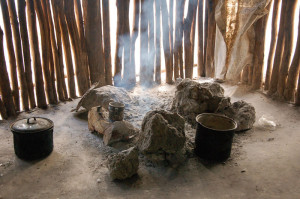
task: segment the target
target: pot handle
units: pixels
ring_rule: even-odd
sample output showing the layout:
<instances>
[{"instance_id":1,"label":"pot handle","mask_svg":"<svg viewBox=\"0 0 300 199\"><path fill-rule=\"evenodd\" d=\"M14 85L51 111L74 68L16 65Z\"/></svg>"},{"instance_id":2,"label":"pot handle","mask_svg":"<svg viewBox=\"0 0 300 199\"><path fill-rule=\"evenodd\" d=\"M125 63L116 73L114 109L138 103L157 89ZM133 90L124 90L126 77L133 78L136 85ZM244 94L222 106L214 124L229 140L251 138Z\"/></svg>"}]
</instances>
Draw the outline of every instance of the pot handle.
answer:
<instances>
[{"instance_id":1,"label":"pot handle","mask_svg":"<svg viewBox=\"0 0 300 199\"><path fill-rule=\"evenodd\" d=\"M33 118L28 118L27 120L27 124L32 124L34 123L30 123L30 119L31 119ZM34 121L36 121L36 117L33 117Z\"/></svg>"}]
</instances>

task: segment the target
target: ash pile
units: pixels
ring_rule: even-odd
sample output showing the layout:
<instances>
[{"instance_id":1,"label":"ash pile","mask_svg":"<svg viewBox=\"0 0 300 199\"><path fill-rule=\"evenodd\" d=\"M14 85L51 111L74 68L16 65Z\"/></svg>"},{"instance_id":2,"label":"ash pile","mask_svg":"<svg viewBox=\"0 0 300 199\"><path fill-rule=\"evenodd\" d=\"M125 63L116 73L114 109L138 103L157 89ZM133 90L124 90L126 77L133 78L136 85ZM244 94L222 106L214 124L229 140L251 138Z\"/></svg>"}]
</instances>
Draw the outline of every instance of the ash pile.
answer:
<instances>
[{"instance_id":1,"label":"ash pile","mask_svg":"<svg viewBox=\"0 0 300 199\"><path fill-rule=\"evenodd\" d=\"M112 179L124 180L131 177L137 173L140 166L159 165L177 167L186 162L186 159L194 156L194 143L196 123L195 117L202 113L215 113L227 116L235 120L238 125L237 131L244 131L252 128L255 121L255 110L253 106L243 101L239 101L232 103L230 98L224 96L224 89L217 83L199 83L190 79L186 79L177 84L175 94L163 95L156 93L148 96L142 95L135 95L121 88L110 86L106 86L89 90L78 103L77 110L82 107L89 111L88 116L88 122L89 130L103 136L104 147L111 149L107 156L107 166ZM124 120L118 121L113 121L109 120L109 102L116 102L123 103L125 107L124 115Z\"/></svg>"}]
</instances>

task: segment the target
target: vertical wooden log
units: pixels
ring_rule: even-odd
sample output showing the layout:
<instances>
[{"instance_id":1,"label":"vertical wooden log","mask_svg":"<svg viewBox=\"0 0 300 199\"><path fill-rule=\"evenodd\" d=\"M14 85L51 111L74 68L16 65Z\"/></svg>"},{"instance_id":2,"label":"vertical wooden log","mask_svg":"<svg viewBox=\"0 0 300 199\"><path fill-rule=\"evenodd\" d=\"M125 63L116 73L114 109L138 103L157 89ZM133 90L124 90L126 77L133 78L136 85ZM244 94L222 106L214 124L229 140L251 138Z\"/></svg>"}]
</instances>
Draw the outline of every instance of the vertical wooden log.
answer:
<instances>
[{"instance_id":1,"label":"vertical wooden log","mask_svg":"<svg viewBox=\"0 0 300 199\"><path fill-rule=\"evenodd\" d=\"M153 8L154 4L154 0L148 0L149 5L148 6L148 14L149 12L148 21L148 37L149 47L148 51L149 59L149 70L147 76L148 85L153 83L154 75L155 56L155 44L154 33L155 29L154 24L154 10Z\"/></svg>"},{"instance_id":2,"label":"vertical wooden log","mask_svg":"<svg viewBox=\"0 0 300 199\"><path fill-rule=\"evenodd\" d=\"M88 90L89 86L89 80L85 77L87 77L86 72L86 67L89 67L85 65L83 65L83 60L82 51L79 34L78 29L76 24L76 20L74 10L74 1L72 0L64 0L64 8L67 25L71 40L75 61L75 69L77 80L79 93L81 96ZM100 10L99 3L98 1L92 1L94 2L98 5L97 7L94 3L94 9L98 9L98 11ZM98 72L98 74L93 74L98 76L99 81L104 79L99 79L104 73ZM93 42L99 46L103 43L101 42L99 43L95 41ZM93 24L95 27L99 25ZM90 37L86 34L88 39ZM102 61L98 63L102 63L104 61ZM87 22L88 23L86 19L85 22ZM100 32L99 30L98 35Z\"/></svg>"},{"instance_id":3,"label":"vertical wooden log","mask_svg":"<svg viewBox=\"0 0 300 199\"><path fill-rule=\"evenodd\" d=\"M282 63L281 61L280 68L279 79L277 88L279 97L283 98L284 92L284 91L286 84L288 73L289 68L292 57L293 44L294 30L295 16L296 10L298 6L298 2L296 1L288 1L287 6L285 19L284 34L285 39L284 44L284 50L282 58Z\"/></svg>"},{"instance_id":4,"label":"vertical wooden log","mask_svg":"<svg viewBox=\"0 0 300 199\"><path fill-rule=\"evenodd\" d=\"M37 104L39 108L47 108L47 104L46 99L44 85L43 75L40 56L39 47L39 42L37 32L36 16L35 11L34 0L28 0L27 9L28 27L30 38L31 53L31 57L33 61L33 65L35 80L35 88L37 99Z\"/></svg>"},{"instance_id":5,"label":"vertical wooden log","mask_svg":"<svg viewBox=\"0 0 300 199\"><path fill-rule=\"evenodd\" d=\"M30 106L30 108L35 108L36 106L35 98L34 93L34 88L32 78L32 72L31 65L30 50L29 41L27 29L26 15L25 8L25 0L18 0L18 11L20 27L21 38L23 50L23 54L25 70L25 75L28 91Z\"/></svg>"},{"instance_id":6,"label":"vertical wooden log","mask_svg":"<svg viewBox=\"0 0 300 199\"><path fill-rule=\"evenodd\" d=\"M65 19L65 15L63 9L64 6L63 1L59 0L54 0L56 9L58 14L58 20L60 28L62 39L63 46L64 50L66 67L67 70L68 82L69 96L72 98L76 98L75 81L73 65L72 60L71 49L70 45L68 29L67 28L67 24Z\"/></svg>"},{"instance_id":7,"label":"vertical wooden log","mask_svg":"<svg viewBox=\"0 0 300 199\"><path fill-rule=\"evenodd\" d=\"M2 12L4 27L6 40L10 66L10 72L12 79L12 93L16 110L18 111L20 110L20 106L19 91L18 85L17 68L15 55L12 37L12 32L10 24L10 20L8 8L6 0L0 0Z\"/></svg>"},{"instance_id":8,"label":"vertical wooden log","mask_svg":"<svg viewBox=\"0 0 300 199\"><path fill-rule=\"evenodd\" d=\"M206 51L205 63L206 71L206 76L210 77L214 77L214 57L215 41L216 29L215 12L216 0L209 0L207 1L208 7L208 11L207 9L208 15L208 27Z\"/></svg>"},{"instance_id":9,"label":"vertical wooden log","mask_svg":"<svg viewBox=\"0 0 300 199\"><path fill-rule=\"evenodd\" d=\"M8 0L8 7L9 9L11 26L13 31L13 36L15 48L16 57L18 74L19 76L19 81L21 89L22 102L24 110L29 110L28 95L28 89L26 80L24 67L21 40L19 26L15 3L15 1L13 0Z\"/></svg>"},{"instance_id":10,"label":"vertical wooden log","mask_svg":"<svg viewBox=\"0 0 300 199\"><path fill-rule=\"evenodd\" d=\"M264 49L265 40L265 36L267 25L268 18L268 14L267 14L261 18L256 22L254 26L255 32L255 39L254 58L254 66L252 82L252 89L260 89L262 85L263 75L264 54L265 48ZM270 8L270 3L267 7L268 11Z\"/></svg>"},{"instance_id":11,"label":"vertical wooden log","mask_svg":"<svg viewBox=\"0 0 300 199\"><path fill-rule=\"evenodd\" d=\"M8 117L6 110L6 109L3 102L1 98L1 95L0 98L0 114L2 118L3 119L7 119Z\"/></svg>"},{"instance_id":12,"label":"vertical wooden log","mask_svg":"<svg viewBox=\"0 0 300 199\"><path fill-rule=\"evenodd\" d=\"M271 28L271 40L270 49L268 57L267 68L265 82L264 90L268 90L269 88L271 76L271 72L273 67L274 56L276 48L276 45L278 33L278 21L279 13L280 9L279 8L281 0L273 0L273 12Z\"/></svg>"},{"instance_id":13,"label":"vertical wooden log","mask_svg":"<svg viewBox=\"0 0 300 199\"><path fill-rule=\"evenodd\" d=\"M289 69L288 78L284 93L284 98L288 101L292 100L295 90L297 83L298 76L300 69L300 34L299 36L300 30L300 24L299 22L298 29L298 36L295 53L294 54L293 60ZM300 16L299 17L300 19Z\"/></svg>"},{"instance_id":14,"label":"vertical wooden log","mask_svg":"<svg viewBox=\"0 0 300 199\"><path fill-rule=\"evenodd\" d=\"M14 103L11 89L9 81L8 73L6 68L6 64L4 55L3 38L3 32L1 28L0 29L0 91L7 114L7 116L15 116L16 114L16 109ZM2 117L6 115L4 114L3 114Z\"/></svg>"},{"instance_id":15,"label":"vertical wooden log","mask_svg":"<svg viewBox=\"0 0 300 199\"><path fill-rule=\"evenodd\" d=\"M85 30L85 32L87 45L87 49L89 64L90 75L92 84L99 82L99 85L102 86L106 84L105 79L105 69L103 53L102 38L101 16L100 7L100 1L89 0L85 0L81 3L83 3Z\"/></svg>"},{"instance_id":16,"label":"vertical wooden log","mask_svg":"<svg viewBox=\"0 0 300 199\"><path fill-rule=\"evenodd\" d=\"M141 10L140 29L140 83L143 84L145 83L147 76L147 71L149 55L148 52L149 45L148 40L148 17L147 8L148 10L147 2L149 1L145 0L141 0Z\"/></svg>"},{"instance_id":17,"label":"vertical wooden log","mask_svg":"<svg viewBox=\"0 0 300 199\"><path fill-rule=\"evenodd\" d=\"M53 20L52 22L52 17L51 13L49 0L46 0L45 5L45 10L46 10L45 14L47 14L49 28L50 38L50 44L52 55L51 57L50 55L50 65L52 65L54 66L57 84L57 90L58 96L60 101L64 101L65 99L62 85L62 81L64 81L64 79L62 79L61 73L60 64L58 56L58 51L55 38ZM54 76L55 77L53 73L51 76L53 80Z\"/></svg>"},{"instance_id":18,"label":"vertical wooden log","mask_svg":"<svg viewBox=\"0 0 300 199\"><path fill-rule=\"evenodd\" d=\"M287 1L282 1L281 9L280 24L279 31L276 48L272 73L271 77L270 86L268 93L270 95L274 94L277 90L278 81L280 68L281 63L282 59L282 55L284 50L284 35L285 19L286 11Z\"/></svg>"},{"instance_id":19,"label":"vertical wooden log","mask_svg":"<svg viewBox=\"0 0 300 199\"><path fill-rule=\"evenodd\" d=\"M82 12L81 7L81 1L79 0L74 0L75 7L75 11L76 21L78 29L79 35L82 51L82 61L84 66L88 66L89 62L88 61L88 57L86 45L86 39L84 33L84 25ZM86 78L88 81L89 86L90 88L90 83L89 78L90 80L89 73L89 69L88 67L84 67L86 76Z\"/></svg>"},{"instance_id":20,"label":"vertical wooden log","mask_svg":"<svg viewBox=\"0 0 300 199\"><path fill-rule=\"evenodd\" d=\"M40 28L41 39L42 45L42 58L43 64L42 64L46 90L48 100L50 104L54 104L56 101L54 97L54 91L52 82L51 77L50 67L49 65L50 59L49 55L50 49L49 42L50 38L48 36L49 31L47 21L46 23L46 18L43 11L42 5L40 0L34 0L35 9L37 14Z\"/></svg>"},{"instance_id":21,"label":"vertical wooden log","mask_svg":"<svg viewBox=\"0 0 300 199\"><path fill-rule=\"evenodd\" d=\"M175 79L179 77L179 73L181 78L184 78L183 65L183 57L182 59L183 53L182 41L183 35L183 24L184 16L183 18L184 12L184 10L185 0L176 0L176 16L175 31L175 35L174 54L174 75Z\"/></svg>"},{"instance_id":22,"label":"vertical wooden log","mask_svg":"<svg viewBox=\"0 0 300 199\"><path fill-rule=\"evenodd\" d=\"M206 62L207 50L206 52L207 46L208 38L209 16L209 1L211 0L203 0L205 1L205 5L204 10L205 10L204 29L204 48L203 46L204 52L204 60L205 74L206 72ZM204 75L207 76L207 74Z\"/></svg>"},{"instance_id":23,"label":"vertical wooden log","mask_svg":"<svg viewBox=\"0 0 300 199\"><path fill-rule=\"evenodd\" d=\"M170 29L168 21L168 12L167 7L166 0L162 0L161 2L161 6L162 24L163 42L164 53L165 57L166 73L166 83L171 84L173 81L172 82L173 76L172 57L171 52L170 32Z\"/></svg>"},{"instance_id":24,"label":"vertical wooden log","mask_svg":"<svg viewBox=\"0 0 300 199\"><path fill-rule=\"evenodd\" d=\"M185 60L185 78L189 78L192 79L193 73L193 41L192 24L195 19L197 7L197 0L189 0L188 11L186 18L184 20L184 40Z\"/></svg>"},{"instance_id":25,"label":"vertical wooden log","mask_svg":"<svg viewBox=\"0 0 300 199\"><path fill-rule=\"evenodd\" d=\"M131 87L135 85L135 74L130 63L130 37L129 18L129 6L130 0L123 0L122 3L123 4L120 4L121 9L123 9L123 23L123 33L122 40L124 48L124 58L123 56L124 65L123 82L122 82L124 86L129 87Z\"/></svg>"},{"instance_id":26,"label":"vertical wooden log","mask_svg":"<svg viewBox=\"0 0 300 199\"><path fill-rule=\"evenodd\" d=\"M60 71L59 73L60 77L59 78L61 82L62 92L63 90L63 96L64 100L68 99L68 95L65 81L64 72L63 54L62 47L62 43L60 27L59 22L58 12L56 7L55 5L55 1L53 0L51 2L53 17L53 18L55 29L56 38L57 48L58 63L57 63L56 67L58 67Z\"/></svg>"},{"instance_id":27,"label":"vertical wooden log","mask_svg":"<svg viewBox=\"0 0 300 199\"><path fill-rule=\"evenodd\" d=\"M173 22L174 22L173 20L174 16L173 18L174 8L174 0L169 0L169 19L170 35L170 43L171 59L171 63L173 70L174 76L175 78L175 72L176 74L175 70L174 63L174 41L173 34L174 36ZM176 81L176 78L175 79Z\"/></svg>"},{"instance_id":28,"label":"vertical wooden log","mask_svg":"<svg viewBox=\"0 0 300 199\"><path fill-rule=\"evenodd\" d=\"M205 75L205 69L203 59L204 54L203 53L203 6L204 0L199 0L198 3L198 54L198 76L200 77L204 77Z\"/></svg>"},{"instance_id":29,"label":"vertical wooden log","mask_svg":"<svg viewBox=\"0 0 300 199\"><path fill-rule=\"evenodd\" d=\"M103 29L104 47L105 66L105 76L106 84L108 85L112 85L112 72L111 55L111 51L110 32L110 21L109 4L109 0L102 0L103 19ZM135 65L131 67L135 70ZM134 74L135 74L135 72L134 70ZM135 20L134 23L135 25ZM139 0L135 0L137 1Z\"/></svg>"},{"instance_id":30,"label":"vertical wooden log","mask_svg":"<svg viewBox=\"0 0 300 199\"><path fill-rule=\"evenodd\" d=\"M155 81L157 84L161 84L161 44L160 46L161 38L161 25L160 4L160 0L155 0L155 22L156 20L155 29L156 32L155 37ZM178 69L177 67L177 71L178 73Z\"/></svg>"}]
</instances>

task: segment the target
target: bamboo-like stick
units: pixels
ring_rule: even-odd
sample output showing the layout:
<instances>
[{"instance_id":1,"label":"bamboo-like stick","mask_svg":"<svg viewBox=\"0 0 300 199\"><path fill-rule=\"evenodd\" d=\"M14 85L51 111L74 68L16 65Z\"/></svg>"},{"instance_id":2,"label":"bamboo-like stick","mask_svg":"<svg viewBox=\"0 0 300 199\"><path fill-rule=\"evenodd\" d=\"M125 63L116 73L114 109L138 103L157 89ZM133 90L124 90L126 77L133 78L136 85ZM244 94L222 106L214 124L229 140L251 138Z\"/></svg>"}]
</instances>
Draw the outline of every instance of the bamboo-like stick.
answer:
<instances>
[{"instance_id":1,"label":"bamboo-like stick","mask_svg":"<svg viewBox=\"0 0 300 199\"><path fill-rule=\"evenodd\" d=\"M51 2L53 17L54 24L56 37L57 49L58 62L56 66L59 70L60 70L58 75L60 75L60 76L56 78L60 79L60 80L63 93L63 100L67 100L68 99L68 95L65 81L64 72L63 54L62 47L62 41L60 27L59 22L59 18L57 9L55 5L55 1L53 0Z\"/></svg>"},{"instance_id":2,"label":"bamboo-like stick","mask_svg":"<svg viewBox=\"0 0 300 199\"><path fill-rule=\"evenodd\" d=\"M156 32L155 37L155 81L157 84L161 84L161 44L160 46L161 38L161 23L160 6L160 0L155 0L155 22L156 20L155 29ZM178 73L178 68L177 71Z\"/></svg>"},{"instance_id":3,"label":"bamboo-like stick","mask_svg":"<svg viewBox=\"0 0 300 199\"><path fill-rule=\"evenodd\" d=\"M111 55L111 51L110 32L110 19L109 4L109 0L102 0L103 21L103 27L104 49L105 67L105 76L106 84L108 85L112 85L112 72ZM132 66L134 70L135 70L135 66ZM135 23L135 17L134 19L134 25ZM134 0L137 1L139 0Z\"/></svg>"},{"instance_id":4,"label":"bamboo-like stick","mask_svg":"<svg viewBox=\"0 0 300 199\"><path fill-rule=\"evenodd\" d=\"M78 29L76 24L76 20L74 10L74 1L72 0L64 0L64 8L66 20L71 41L72 45L72 47L75 59L75 70L77 79L79 94L82 96L88 90L89 86L89 80L87 79L86 70L87 65L83 65L83 60L82 51L79 34ZM101 72L98 72L98 78L99 80L101 76ZM102 43L103 42L100 43L94 41L99 47ZM100 9L100 7L95 5L95 9ZM95 23L94 26L98 26ZM88 34L86 38L89 38ZM92 1L95 2L99 2L97 1ZM100 33L99 31L98 34Z\"/></svg>"},{"instance_id":5,"label":"bamboo-like stick","mask_svg":"<svg viewBox=\"0 0 300 199\"><path fill-rule=\"evenodd\" d=\"M161 2L161 6L162 24L163 44L165 58L166 74L166 83L170 84L172 83L173 75L172 57L171 50L170 33L170 29L168 21L168 12L167 7L166 0L162 0Z\"/></svg>"},{"instance_id":6,"label":"bamboo-like stick","mask_svg":"<svg viewBox=\"0 0 300 199\"><path fill-rule=\"evenodd\" d=\"M1 98L1 95L0 98L0 112L1 116L3 119L7 119L8 117L6 111L6 109L3 102Z\"/></svg>"},{"instance_id":7,"label":"bamboo-like stick","mask_svg":"<svg viewBox=\"0 0 300 199\"><path fill-rule=\"evenodd\" d=\"M8 73L6 68L6 64L4 55L3 36L3 32L1 28L0 29L0 92L2 96L3 102L4 105L6 110L7 116L16 116L16 109L13 100L12 92L10 87ZM2 114L1 112L2 117L5 118L5 114L4 113Z\"/></svg>"},{"instance_id":8,"label":"bamboo-like stick","mask_svg":"<svg viewBox=\"0 0 300 199\"><path fill-rule=\"evenodd\" d=\"M25 70L25 75L28 91L30 106L30 108L35 108L36 106L35 98L34 93L34 89L32 77L31 61L30 54L30 50L28 34L27 29L26 15L25 4L26 6L25 0L18 0L18 11L20 27L21 38L23 50L23 54Z\"/></svg>"},{"instance_id":9,"label":"bamboo-like stick","mask_svg":"<svg viewBox=\"0 0 300 199\"><path fill-rule=\"evenodd\" d=\"M203 59L204 54L203 53L203 18L203 6L204 0L199 0L198 3L198 54L198 76L204 77L205 75L205 69Z\"/></svg>"},{"instance_id":10,"label":"bamboo-like stick","mask_svg":"<svg viewBox=\"0 0 300 199\"><path fill-rule=\"evenodd\" d=\"M123 38L122 40L124 44L124 65L123 82L122 82L124 86L129 87L131 87L135 85L135 75L134 71L130 62L130 36L129 17L129 5L130 1L128 0L123 0L122 3L123 4L120 4L121 9L123 9L123 17L122 23L124 24L123 27Z\"/></svg>"},{"instance_id":11,"label":"bamboo-like stick","mask_svg":"<svg viewBox=\"0 0 300 199\"><path fill-rule=\"evenodd\" d=\"M205 70L205 76L207 76L206 71L206 63L207 49L206 51L207 47L208 37L209 17L209 5L208 5L210 0L203 0L205 1L205 5L204 9L205 11L204 28L204 48L203 46L204 52L204 61L203 59Z\"/></svg>"},{"instance_id":12,"label":"bamboo-like stick","mask_svg":"<svg viewBox=\"0 0 300 199\"><path fill-rule=\"evenodd\" d=\"M277 90L278 80L279 76L280 66L282 60L282 56L284 49L284 33L285 21L286 11L287 1L282 1L281 9L280 24L279 31L276 48L274 59L274 63L273 65L272 72L268 94L270 95L274 94Z\"/></svg>"},{"instance_id":13,"label":"bamboo-like stick","mask_svg":"<svg viewBox=\"0 0 300 199\"><path fill-rule=\"evenodd\" d=\"M155 29L154 22L154 10L153 8L154 4L154 0L148 0L149 5L148 12L148 40L149 46L148 50L149 60L148 65L149 63L148 73L146 76L147 82L149 85L153 83L154 75L155 56L155 44L154 33Z\"/></svg>"},{"instance_id":14,"label":"bamboo-like stick","mask_svg":"<svg viewBox=\"0 0 300 199\"><path fill-rule=\"evenodd\" d=\"M66 67L67 70L68 82L69 96L72 98L76 98L75 81L73 65L71 51L70 43L69 39L69 35L67 25L65 18L65 15L63 9L64 6L63 1L59 0L54 0L56 9L58 14L58 20L60 28L62 39L63 47L64 51Z\"/></svg>"},{"instance_id":15,"label":"bamboo-like stick","mask_svg":"<svg viewBox=\"0 0 300 199\"><path fill-rule=\"evenodd\" d=\"M15 1L13 0L8 0L8 5L10 16L10 20L13 34L13 38L15 47L15 52L17 64L17 69L19 77L19 83L21 88L21 92L22 102L24 110L29 110L28 93L28 89L27 84L24 67L21 40L19 26L17 14L16 10Z\"/></svg>"},{"instance_id":16,"label":"bamboo-like stick","mask_svg":"<svg viewBox=\"0 0 300 199\"><path fill-rule=\"evenodd\" d=\"M174 54L174 75L175 79L179 77L184 78L183 65L183 48L182 44L183 36L183 25L184 19L183 14L184 16L184 10L185 0L176 0L176 16L175 31L175 35Z\"/></svg>"},{"instance_id":17,"label":"bamboo-like stick","mask_svg":"<svg viewBox=\"0 0 300 199\"><path fill-rule=\"evenodd\" d=\"M86 39L84 33L84 25L82 12L81 7L81 1L79 0L74 0L75 7L75 11L76 21L79 33L79 37L81 42L82 54L82 59L83 63L81 63L85 66L88 66L89 62L88 61L88 56L86 44ZM89 86L90 88L90 83L89 78L90 80L89 73L89 67L84 67L86 76L86 78L88 81ZM101 17L101 14L100 15Z\"/></svg>"},{"instance_id":18,"label":"bamboo-like stick","mask_svg":"<svg viewBox=\"0 0 300 199\"><path fill-rule=\"evenodd\" d=\"M254 58L254 66L252 82L252 89L260 89L262 85L263 77L263 67L264 61L265 39L266 27L267 29L268 14L267 14L261 18L256 22L254 26L255 32L255 39ZM270 4L271 6L270 2L268 6L267 5L267 10L270 10Z\"/></svg>"},{"instance_id":19,"label":"bamboo-like stick","mask_svg":"<svg viewBox=\"0 0 300 199\"><path fill-rule=\"evenodd\" d=\"M52 57L51 56L50 58L50 63L53 61L54 66L55 70L56 79L57 83L57 90L58 96L60 101L64 101L65 99L62 83L62 81L65 81L62 78L60 66L60 62L58 56L58 51L56 42L55 38L54 27L52 19L52 17L50 9L50 5L49 0L46 0L46 9L47 13L48 21L50 36L50 44L52 52ZM54 76L54 74L52 74L52 79ZM51 59L52 58L52 60Z\"/></svg>"},{"instance_id":20,"label":"bamboo-like stick","mask_svg":"<svg viewBox=\"0 0 300 199\"><path fill-rule=\"evenodd\" d=\"M185 78L189 78L192 79L193 73L193 39L193 29L192 24L194 23L197 9L197 0L190 0L189 2L187 15L185 19L184 20L184 40L185 60Z\"/></svg>"},{"instance_id":21,"label":"bamboo-like stick","mask_svg":"<svg viewBox=\"0 0 300 199\"><path fill-rule=\"evenodd\" d=\"M287 77L289 72L288 72L292 56L293 47L294 27L296 10L298 6L298 1L288 1L287 6L285 19L284 34L285 39L284 44L284 51L282 56L282 60L280 66L280 71L278 81L277 90L279 97L283 98L284 92L284 90L286 86Z\"/></svg>"},{"instance_id":22,"label":"bamboo-like stick","mask_svg":"<svg viewBox=\"0 0 300 199\"><path fill-rule=\"evenodd\" d=\"M17 68L15 55L13 43L11 26L10 25L10 20L8 8L6 0L1 0L0 3L1 3L1 7L3 19L5 33L7 48L10 66L10 72L12 80L12 93L16 110L19 111L20 109L19 89L18 79L17 74Z\"/></svg>"},{"instance_id":23,"label":"bamboo-like stick","mask_svg":"<svg viewBox=\"0 0 300 199\"><path fill-rule=\"evenodd\" d=\"M216 0L209 0L207 1L208 7L208 11L207 9L208 15L208 27L206 51L205 63L206 71L206 76L210 77L214 77L214 57L215 41L216 29L215 12Z\"/></svg>"},{"instance_id":24,"label":"bamboo-like stick","mask_svg":"<svg viewBox=\"0 0 300 199\"><path fill-rule=\"evenodd\" d=\"M51 77L51 73L49 64L50 60L49 53L50 53L50 49L49 42L50 38L48 36L49 31L47 21L46 23L46 18L43 11L42 5L40 0L34 0L35 9L37 14L40 28L41 39L42 47L42 57L43 65L42 63L44 77L45 81L45 85L48 101L51 104L55 104L56 102L54 95L54 91L52 82Z\"/></svg>"},{"instance_id":25,"label":"bamboo-like stick","mask_svg":"<svg viewBox=\"0 0 300 199\"><path fill-rule=\"evenodd\" d=\"M173 20L174 16L174 0L169 0L169 19L170 35L170 43L171 59L171 63L172 69L174 74L173 74L175 78L175 74L176 72L175 73L174 58L174 37L173 39L174 31L173 26L174 18ZM175 79L176 81L176 78Z\"/></svg>"},{"instance_id":26,"label":"bamboo-like stick","mask_svg":"<svg viewBox=\"0 0 300 199\"><path fill-rule=\"evenodd\" d=\"M287 82L284 93L284 98L288 101L292 100L293 96L295 92L296 84L297 86L297 81L299 78L298 73L299 75L300 67L300 35L299 37L300 29L300 22L298 25L298 36L295 53L294 54L293 60L289 69L288 77ZM300 19L300 16L299 17Z\"/></svg>"},{"instance_id":27,"label":"bamboo-like stick","mask_svg":"<svg viewBox=\"0 0 300 199\"><path fill-rule=\"evenodd\" d=\"M105 76L105 65L103 52L102 37L101 18L100 5L100 1L89 0L85 0L81 3L83 3L83 9L85 28L85 33L87 45L87 49L89 64L90 75L92 84L99 82L100 86L106 85Z\"/></svg>"},{"instance_id":28,"label":"bamboo-like stick","mask_svg":"<svg viewBox=\"0 0 300 199\"><path fill-rule=\"evenodd\" d=\"M273 11L272 22L271 29L272 27L271 34L271 40L270 49L268 57L267 68L265 82L264 90L268 90L269 88L271 76L271 72L273 67L274 56L276 48L276 44L278 35L278 29L279 21L278 23L279 13L280 9L279 8L281 0L273 0Z\"/></svg>"},{"instance_id":29,"label":"bamboo-like stick","mask_svg":"<svg viewBox=\"0 0 300 199\"><path fill-rule=\"evenodd\" d=\"M47 108L47 104L46 100L44 82L40 56L39 49L39 42L37 32L36 16L35 11L34 0L28 0L27 7L28 28L30 37L31 55L31 57L33 61L33 65L35 80L35 88L37 99L37 106L40 108Z\"/></svg>"}]
</instances>

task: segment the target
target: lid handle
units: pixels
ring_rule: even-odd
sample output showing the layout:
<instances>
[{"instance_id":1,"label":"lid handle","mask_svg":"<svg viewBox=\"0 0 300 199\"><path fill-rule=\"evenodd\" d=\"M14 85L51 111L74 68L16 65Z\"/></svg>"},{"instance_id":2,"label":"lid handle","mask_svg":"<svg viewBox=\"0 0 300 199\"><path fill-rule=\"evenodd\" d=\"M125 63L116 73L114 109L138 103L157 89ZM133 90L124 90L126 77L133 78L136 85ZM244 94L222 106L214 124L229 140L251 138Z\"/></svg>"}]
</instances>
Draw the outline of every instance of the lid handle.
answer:
<instances>
[{"instance_id":1,"label":"lid handle","mask_svg":"<svg viewBox=\"0 0 300 199\"><path fill-rule=\"evenodd\" d=\"M31 121L29 120L33 118L28 118L27 120L27 124L34 124L30 122ZM34 121L36 121L36 117L33 117Z\"/></svg>"}]
</instances>

